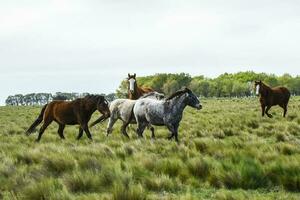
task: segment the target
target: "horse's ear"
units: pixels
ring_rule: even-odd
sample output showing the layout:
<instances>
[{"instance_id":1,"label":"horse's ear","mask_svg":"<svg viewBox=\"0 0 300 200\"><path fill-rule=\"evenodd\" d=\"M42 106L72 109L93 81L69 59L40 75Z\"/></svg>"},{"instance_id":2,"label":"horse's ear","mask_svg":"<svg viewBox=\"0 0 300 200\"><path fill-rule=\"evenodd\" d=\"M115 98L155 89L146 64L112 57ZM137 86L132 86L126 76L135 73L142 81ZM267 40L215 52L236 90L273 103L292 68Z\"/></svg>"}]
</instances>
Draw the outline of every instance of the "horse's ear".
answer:
<instances>
[{"instance_id":1,"label":"horse's ear","mask_svg":"<svg viewBox=\"0 0 300 200\"><path fill-rule=\"evenodd\" d=\"M133 77L136 78L136 73L134 73Z\"/></svg>"},{"instance_id":2,"label":"horse's ear","mask_svg":"<svg viewBox=\"0 0 300 200\"><path fill-rule=\"evenodd\" d=\"M188 92L190 90L185 86L183 86L182 90Z\"/></svg>"},{"instance_id":3,"label":"horse's ear","mask_svg":"<svg viewBox=\"0 0 300 200\"><path fill-rule=\"evenodd\" d=\"M262 80L259 80L260 85L262 82Z\"/></svg>"},{"instance_id":4,"label":"horse's ear","mask_svg":"<svg viewBox=\"0 0 300 200\"><path fill-rule=\"evenodd\" d=\"M128 78L130 78L130 73L128 73Z\"/></svg>"}]
</instances>

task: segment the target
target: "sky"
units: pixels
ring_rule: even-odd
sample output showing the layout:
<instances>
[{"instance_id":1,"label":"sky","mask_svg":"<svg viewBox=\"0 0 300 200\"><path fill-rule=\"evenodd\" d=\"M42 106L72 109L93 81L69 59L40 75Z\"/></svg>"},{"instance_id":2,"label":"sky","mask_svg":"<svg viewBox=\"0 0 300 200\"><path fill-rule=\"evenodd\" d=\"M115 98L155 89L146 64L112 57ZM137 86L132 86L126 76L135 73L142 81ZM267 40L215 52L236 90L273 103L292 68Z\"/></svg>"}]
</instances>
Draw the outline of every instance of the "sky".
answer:
<instances>
[{"instance_id":1,"label":"sky","mask_svg":"<svg viewBox=\"0 0 300 200\"><path fill-rule=\"evenodd\" d=\"M0 0L0 105L3 105L7 96L19 93L23 94L35 92L76 92L107 93L114 92L122 80L126 78L127 73L135 73L139 76L150 75L157 73L177 73L184 72L193 75L204 75L208 77L215 77L225 72L230 73L249 70L277 74L289 73L294 76L300 74L300 1L292 0L182 0L44 0Z\"/></svg>"}]
</instances>

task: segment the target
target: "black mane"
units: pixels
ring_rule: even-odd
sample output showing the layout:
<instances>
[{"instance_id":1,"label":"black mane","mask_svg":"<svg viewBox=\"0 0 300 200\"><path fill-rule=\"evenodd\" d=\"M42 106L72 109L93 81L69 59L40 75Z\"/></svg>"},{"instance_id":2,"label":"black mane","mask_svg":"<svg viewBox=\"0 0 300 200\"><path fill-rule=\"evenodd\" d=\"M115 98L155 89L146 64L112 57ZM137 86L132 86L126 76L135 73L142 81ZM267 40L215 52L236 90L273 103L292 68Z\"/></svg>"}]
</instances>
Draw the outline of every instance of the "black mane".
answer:
<instances>
[{"instance_id":1,"label":"black mane","mask_svg":"<svg viewBox=\"0 0 300 200\"><path fill-rule=\"evenodd\" d=\"M189 92L191 91L187 88L185 88L180 90L179 90L172 94L168 97L167 96L166 100L170 100L174 98L182 95L188 92Z\"/></svg>"}]
</instances>

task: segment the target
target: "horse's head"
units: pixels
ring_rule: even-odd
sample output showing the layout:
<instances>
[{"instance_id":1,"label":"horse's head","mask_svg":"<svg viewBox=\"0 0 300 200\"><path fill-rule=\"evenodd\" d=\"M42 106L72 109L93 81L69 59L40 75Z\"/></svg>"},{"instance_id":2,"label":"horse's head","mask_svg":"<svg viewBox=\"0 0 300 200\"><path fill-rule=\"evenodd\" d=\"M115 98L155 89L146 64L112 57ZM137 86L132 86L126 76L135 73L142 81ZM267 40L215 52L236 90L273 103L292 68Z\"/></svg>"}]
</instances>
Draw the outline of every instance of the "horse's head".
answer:
<instances>
[{"instance_id":1,"label":"horse's head","mask_svg":"<svg viewBox=\"0 0 300 200\"><path fill-rule=\"evenodd\" d=\"M97 103L97 110L107 118L110 116L109 104L107 100L102 96L99 96Z\"/></svg>"},{"instance_id":2,"label":"horse's head","mask_svg":"<svg viewBox=\"0 0 300 200\"><path fill-rule=\"evenodd\" d=\"M188 105L199 110L202 109L202 106L199 99L190 89L186 88L183 89L186 91L187 102L187 106Z\"/></svg>"},{"instance_id":3,"label":"horse's head","mask_svg":"<svg viewBox=\"0 0 300 200\"><path fill-rule=\"evenodd\" d=\"M130 75L128 72L128 76L127 80L129 84L129 90L131 93L132 95L134 93L136 85L137 85L136 82L136 76L135 72L134 75Z\"/></svg>"},{"instance_id":4,"label":"horse's head","mask_svg":"<svg viewBox=\"0 0 300 200\"><path fill-rule=\"evenodd\" d=\"M263 84L261 80L257 81L254 82L255 93L258 97L259 93L260 95L262 91L262 84Z\"/></svg>"}]
</instances>

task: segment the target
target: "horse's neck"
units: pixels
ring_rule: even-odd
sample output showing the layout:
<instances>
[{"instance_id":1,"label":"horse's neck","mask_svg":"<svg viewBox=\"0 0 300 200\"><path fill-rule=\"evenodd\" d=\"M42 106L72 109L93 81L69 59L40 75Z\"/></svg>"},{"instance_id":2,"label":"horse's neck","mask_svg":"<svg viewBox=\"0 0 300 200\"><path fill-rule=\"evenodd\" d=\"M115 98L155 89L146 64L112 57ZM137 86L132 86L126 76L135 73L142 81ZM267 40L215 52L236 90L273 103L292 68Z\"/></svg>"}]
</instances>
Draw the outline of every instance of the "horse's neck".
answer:
<instances>
[{"instance_id":1,"label":"horse's neck","mask_svg":"<svg viewBox=\"0 0 300 200\"><path fill-rule=\"evenodd\" d=\"M141 91L141 90L136 84L135 90L133 94L129 92L129 99L136 100L140 98L143 94Z\"/></svg>"},{"instance_id":2,"label":"horse's neck","mask_svg":"<svg viewBox=\"0 0 300 200\"><path fill-rule=\"evenodd\" d=\"M260 95L265 96L266 96L272 93L273 89L272 91L272 88L264 84L261 86L264 88L264 92Z\"/></svg>"},{"instance_id":3,"label":"horse's neck","mask_svg":"<svg viewBox=\"0 0 300 200\"><path fill-rule=\"evenodd\" d=\"M85 109L89 112L92 113L96 111L97 109L97 108L96 104L92 103L87 103L89 104L85 105Z\"/></svg>"},{"instance_id":4,"label":"horse's neck","mask_svg":"<svg viewBox=\"0 0 300 200\"><path fill-rule=\"evenodd\" d=\"M136 93L135 91L133 94L129 91L128 94L129 92L129 99L133 100L137 100L138 98L137 94Z\"/></svg>"},{"instance_id":5,"label":"horse's neck","mask_svg":"<svg viewBox=\"0 0 300 200\"><path fill-rule=\"evenodd\" d=\"M170 109L171 109L173 113L178 114L182 114L183 111L187 105L185 101L185 94L183 95L179 96L181 97L176 97L170 100Z\"/></svg>"}]
</instances>

